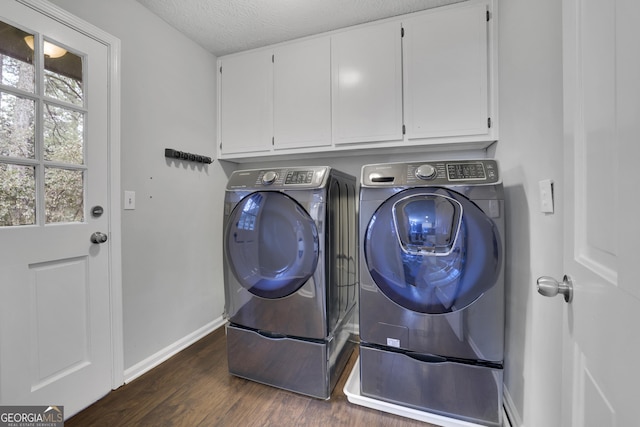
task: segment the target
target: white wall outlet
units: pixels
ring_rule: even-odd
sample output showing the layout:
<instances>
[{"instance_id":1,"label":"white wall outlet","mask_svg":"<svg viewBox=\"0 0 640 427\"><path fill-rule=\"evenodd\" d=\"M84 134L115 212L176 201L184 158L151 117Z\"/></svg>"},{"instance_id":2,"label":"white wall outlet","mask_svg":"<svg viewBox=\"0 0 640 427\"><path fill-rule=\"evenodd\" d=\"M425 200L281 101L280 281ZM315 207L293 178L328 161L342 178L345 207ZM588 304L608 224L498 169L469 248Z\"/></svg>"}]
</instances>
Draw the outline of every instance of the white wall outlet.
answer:
<instances>
[{"instance_id":1,"label":"white wall outlet","mask_svg":"<svg viewBox=\"0 0 640 427\"><path fill-rule=\"evenodd\" d=\"M540 197L540 208L542 213L554 213L553 185L553 181L549 179L539 181Z\"/></svg>"},{"instance_id":2,"label":"white wall outlet","mask_svg":"<svg viewBox=\"0 0 640 427\"><path fill-rule=\"evenodd\" d=\"M124 201L123 206L124 204L124 210L134 210L135 208L135 191L124 191Z\"/></svg>"}]
</instances>

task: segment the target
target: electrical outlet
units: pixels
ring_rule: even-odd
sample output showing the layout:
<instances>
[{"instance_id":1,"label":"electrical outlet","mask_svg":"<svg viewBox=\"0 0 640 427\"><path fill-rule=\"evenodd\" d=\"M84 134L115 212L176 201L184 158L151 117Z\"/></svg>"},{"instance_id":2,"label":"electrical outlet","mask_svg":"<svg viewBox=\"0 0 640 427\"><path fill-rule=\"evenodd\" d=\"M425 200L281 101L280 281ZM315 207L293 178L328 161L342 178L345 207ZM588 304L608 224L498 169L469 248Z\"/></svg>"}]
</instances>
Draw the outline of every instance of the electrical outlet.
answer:
<instances>
[{"instance_id":1,"label":"electrical outlet","mask_svg":"<svg viewBox=\"0 0 640 427\"><path fill-rule=\"evenodd\" d=\"M125 191L124 194L124 210L134 210L135 208L135 191Z\"/></svg>"}]
</instances>

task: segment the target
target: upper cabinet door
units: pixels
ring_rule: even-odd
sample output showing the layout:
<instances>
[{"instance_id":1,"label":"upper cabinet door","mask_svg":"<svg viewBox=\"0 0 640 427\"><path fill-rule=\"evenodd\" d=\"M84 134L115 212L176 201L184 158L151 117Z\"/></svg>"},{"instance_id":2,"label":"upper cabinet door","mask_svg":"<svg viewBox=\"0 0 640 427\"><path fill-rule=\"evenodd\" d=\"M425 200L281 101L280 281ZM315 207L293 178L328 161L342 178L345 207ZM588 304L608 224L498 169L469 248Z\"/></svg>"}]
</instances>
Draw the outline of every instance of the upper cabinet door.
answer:
<instances>
[{"instance_id":1,"label":"upper cabinet door","mask_svg":"<svg viewBox=\"0 0 640 427\"><path fill-rule=\"evenodd\" d=\"M405 33L403 40L404 66L404 98L407 138L422 138L476 135L485 135L489 133L488 66L488 41L487 2L475 2L470 5L464 4L446 9L434 9L433 13L422 14L403 21Z\"/></svg>"},{"instance_id":2,"label":"upper cabinet door","mask_svg":"<svg viewBox=\"0 0 640 427\"><path fill-rule=\"evenodd\" d=\"M274 148L297 148L331 145L331 91L330 68L330 40L328 36L280 46L274 50L274 95L273 100Z\"/></svg>"},{"instance_id":3,"label":"upper cabinet door","mask_svg":"<svg viewBox=\"0 0 640 427\"><path fill-rule=\"evenodd\" d=\"M335 144L362 142L402 140L402 113L401 24L397 21L367 26L332 35L332 102L333 140Z\"/></svg>"},{"instance_id":4,"label":"upper cabinet door","mask_svg":"<svg viewBox=\"0 0 640 427\"><path fill-rule=\"evenodd\" d=\"M273 133L273 115L272 110L273 80L272 53L268 51L258 51L225 58L221 61L219 114L220 118L220 141L222 154L267 151L271 149Z\"/></svg>"}]
</instances>

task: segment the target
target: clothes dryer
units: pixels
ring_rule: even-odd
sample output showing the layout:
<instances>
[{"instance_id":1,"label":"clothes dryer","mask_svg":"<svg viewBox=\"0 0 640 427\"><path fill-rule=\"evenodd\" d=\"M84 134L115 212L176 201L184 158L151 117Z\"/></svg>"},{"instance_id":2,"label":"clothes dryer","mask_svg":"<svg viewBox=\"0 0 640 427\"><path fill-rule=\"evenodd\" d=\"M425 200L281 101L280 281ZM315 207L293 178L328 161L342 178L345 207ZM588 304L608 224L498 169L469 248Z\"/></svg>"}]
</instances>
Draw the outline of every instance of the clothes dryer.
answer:
<instances>
[{"instance_id":1,"label":"clothes dryer","mask_svg":"<svg viewBox=\"0 0 640 427\"><path fill-rule=\"evenodd\" d=\"M496 161L483 159L470 161L444 161L366 165L362 169L360 196L360 370L362 395L483 425L500 426L502 421L502 392L504 329L504 219L503 190Z\"/></svg>"},{"instance_id":2,"label":"clothes dryer","mask_svg":"<svg viewBox=\"0 0 640 427\"><path fill-rule=\"evenodd\" d=\"M234 375L319 398L328 398L355 345L353 322L357 314L357 198L355 178L331 167L313 167L242 170L233 172L226 187L224 211L225 309L229 322L227 329L227 344L229 372Z\"/></svg>"}]
</instances>

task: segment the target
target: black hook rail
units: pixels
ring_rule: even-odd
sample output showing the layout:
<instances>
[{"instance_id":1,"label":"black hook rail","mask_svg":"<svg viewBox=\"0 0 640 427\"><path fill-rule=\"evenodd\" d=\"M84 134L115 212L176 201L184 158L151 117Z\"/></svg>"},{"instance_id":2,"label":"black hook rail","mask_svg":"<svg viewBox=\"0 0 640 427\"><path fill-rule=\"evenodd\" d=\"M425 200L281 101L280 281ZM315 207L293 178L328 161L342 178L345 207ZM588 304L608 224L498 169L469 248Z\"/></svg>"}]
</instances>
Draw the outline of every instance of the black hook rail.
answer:
<instances>
[{"instance_id":1,"label":"black hook rail","mask_svg":"<svg viewBox=\"0 0 640 427\"><path fill-rule=\"evenodd\" d=\"M202 163L210 164L214 161L211 157L195 154L190 153L169 148L165 148L165 157L169 158L176 159L191 161Z\"/></svg>"}]
</instances>

